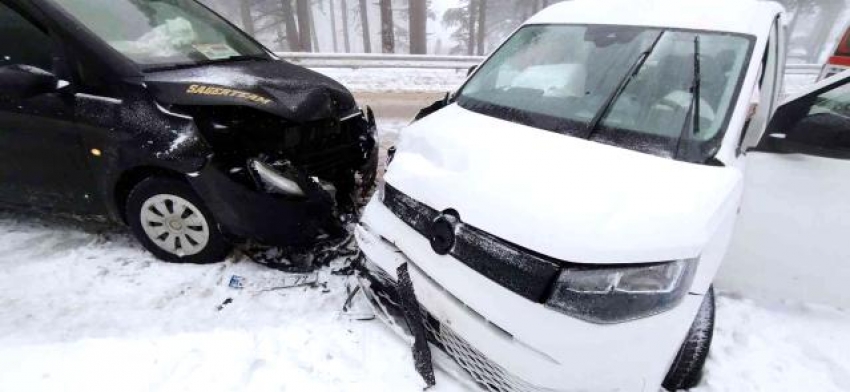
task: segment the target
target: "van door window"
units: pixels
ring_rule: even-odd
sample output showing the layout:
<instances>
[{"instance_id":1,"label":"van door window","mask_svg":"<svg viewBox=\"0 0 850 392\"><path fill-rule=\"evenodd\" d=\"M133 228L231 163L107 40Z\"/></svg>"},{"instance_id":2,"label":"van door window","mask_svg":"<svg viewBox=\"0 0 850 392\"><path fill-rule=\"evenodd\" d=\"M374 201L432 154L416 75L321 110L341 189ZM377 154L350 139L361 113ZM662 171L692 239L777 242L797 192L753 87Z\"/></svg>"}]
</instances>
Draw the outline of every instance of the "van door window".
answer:
<instances>
[{"instance_id":1,"label":"van door window","mask_svg":"<svg viewBox=\"0 0 850 392\"><path fill-rule=\"evenodd\" d=\"M0 41L0 66L13 65L27 65L54 72L54 64L52 52L53 44L47 33L42 29L5 4L0 3L0 37L4 37Z\"/></svg>"}]
</instances>

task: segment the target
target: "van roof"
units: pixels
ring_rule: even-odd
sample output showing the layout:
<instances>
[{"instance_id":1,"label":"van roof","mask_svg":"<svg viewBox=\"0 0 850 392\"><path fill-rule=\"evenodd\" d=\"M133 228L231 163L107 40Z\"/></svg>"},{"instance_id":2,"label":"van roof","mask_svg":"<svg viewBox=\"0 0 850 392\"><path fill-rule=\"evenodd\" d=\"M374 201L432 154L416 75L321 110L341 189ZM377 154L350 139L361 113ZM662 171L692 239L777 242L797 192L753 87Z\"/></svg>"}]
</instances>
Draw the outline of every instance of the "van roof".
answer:
<instances>
[{"instance_id":1,"label":"van roof","mask_svg":"<svg viewBox=\"0 0 850 392\"><path fill-rule=\"evenodd\" d=\"M769 32L764 28L771 25L777 14L783 13L783 7L773 1L738 0L575 0L556 4L545 9L531 18L526 24L594 24L660 27L740 33L755 36L761 36Z\"/></svg>"}]
</instances>

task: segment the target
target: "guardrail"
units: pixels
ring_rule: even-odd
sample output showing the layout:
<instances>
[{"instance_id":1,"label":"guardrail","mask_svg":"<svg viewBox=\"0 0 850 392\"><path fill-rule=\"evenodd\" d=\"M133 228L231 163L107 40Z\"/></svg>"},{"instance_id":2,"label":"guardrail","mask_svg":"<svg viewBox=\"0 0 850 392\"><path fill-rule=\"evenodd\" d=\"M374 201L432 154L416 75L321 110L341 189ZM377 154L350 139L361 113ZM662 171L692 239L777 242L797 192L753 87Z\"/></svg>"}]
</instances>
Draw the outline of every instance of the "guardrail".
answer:
<instances>
[{"instance_id":1,"label":"guardrail","mask_svg":"<svg viewBox=\"0 0 850 392\"><path fill-rule=\"evenodd\" d=\"M414 55L394 54L363 54L329 53L280 52L276 54L287 60L306 67L319 68L349 68L353 69L368 68L409 68L432 69L446 69L465 70L482 62L486 58L481 56ZM822 66L814 64L787 64L786 73L793 75L808 75L815 76L820 73Z\"/></svg>"},{"instance_id":2,"label":"guardrail","mask_svg":"<svg viewBox=\"0 0 850 392\"><path fill-rule=\"evenodd\" d=\"M786 64L786 74L807 75L819 75L822 69L822 65L812 64Z\"/></svg>"},{"instance_id":3,"label":"guardrail","mask_svg":"<svg viewBox=\"0 0 850 392\"><path fill-rule=\"evenodd\" d=\"M473 56L449 56L427 55L369 54L317 53L283 52L276 55L296 64L312 68L350 68L354 69L367 68L405 68L466 70L471 67L480 64L485 57Z\"/></svg>"}]
</instances>

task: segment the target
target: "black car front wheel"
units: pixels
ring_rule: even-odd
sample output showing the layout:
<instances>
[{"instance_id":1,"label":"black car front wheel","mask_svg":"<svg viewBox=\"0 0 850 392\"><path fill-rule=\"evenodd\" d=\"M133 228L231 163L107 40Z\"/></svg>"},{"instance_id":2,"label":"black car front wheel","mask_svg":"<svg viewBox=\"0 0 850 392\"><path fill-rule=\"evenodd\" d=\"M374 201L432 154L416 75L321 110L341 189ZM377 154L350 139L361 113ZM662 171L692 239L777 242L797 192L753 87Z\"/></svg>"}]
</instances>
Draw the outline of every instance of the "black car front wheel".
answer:
<instances>
[{"instance_id":1,"label":"black car front wheel","mask_svg":"<svg viewBox=\"0 0 850 392\"><path fill-rule=\"evenodd\" d=\"M699 383L712 341L715 321L715 298L713 286L711 287L705 296L695 319L670 369L663 382L663 387L669 391L674 391L693 388Z\"/></svg>"},{"instance_id":2,"label":"black car front wheel","mask_svg":"<svg viewBox=\"0 0 850 392\"><path fill-rule=\"evenodd\" d=\"M232 247L220 230L211 213L189 185L176 179L157 177L151 177L142 181L131 190L126 203L126 216L132 231L143 246L161 260L177 263L209 263L221 261L230 253Z\"/></svg>"}]
</instances>

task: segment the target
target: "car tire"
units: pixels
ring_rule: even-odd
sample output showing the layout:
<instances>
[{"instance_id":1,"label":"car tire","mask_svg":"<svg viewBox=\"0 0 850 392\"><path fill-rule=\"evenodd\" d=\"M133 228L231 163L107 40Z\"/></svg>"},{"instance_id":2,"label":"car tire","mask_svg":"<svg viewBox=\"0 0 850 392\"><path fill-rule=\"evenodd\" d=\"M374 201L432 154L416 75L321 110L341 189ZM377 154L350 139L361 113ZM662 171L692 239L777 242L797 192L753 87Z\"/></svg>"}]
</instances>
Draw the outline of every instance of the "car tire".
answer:
<instances>
[{"instance_id":1,"label":"car tire","mask_svg":"<svg viewBox=\"0 0 850 392\"><path fill-rule=\"evenodd\" d=\"M715 298L713 286L704 297L702 304L682 346L676 356L671 367L662 384L667 391L674 391L693 388L699 383L713 337L715 318Z\"/></svg>"},{"instance_id":2,"label":"car tire","mask_svg":"<svg viewBox=\"0 0 850 392\"><path fill-rule=\"evenodd\" d=\"M127 198L125 211L128 223L133 233L146 249L163 261L175 263L187 263L202 264L218 262L226 258L232 249L232 245L228 242L211 213L200 198L188 184L176 179L160 177L149 177L138 184L131 190Z\"/></svg>"}]
</instances>

